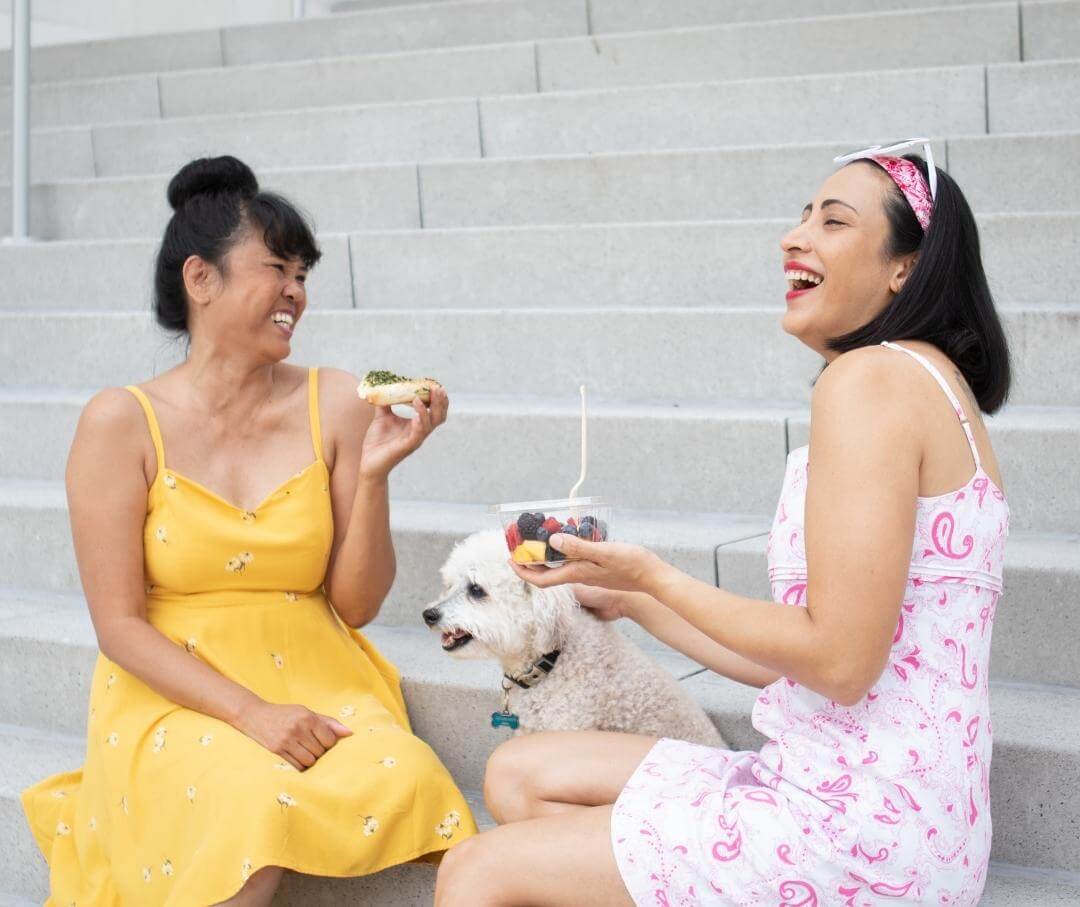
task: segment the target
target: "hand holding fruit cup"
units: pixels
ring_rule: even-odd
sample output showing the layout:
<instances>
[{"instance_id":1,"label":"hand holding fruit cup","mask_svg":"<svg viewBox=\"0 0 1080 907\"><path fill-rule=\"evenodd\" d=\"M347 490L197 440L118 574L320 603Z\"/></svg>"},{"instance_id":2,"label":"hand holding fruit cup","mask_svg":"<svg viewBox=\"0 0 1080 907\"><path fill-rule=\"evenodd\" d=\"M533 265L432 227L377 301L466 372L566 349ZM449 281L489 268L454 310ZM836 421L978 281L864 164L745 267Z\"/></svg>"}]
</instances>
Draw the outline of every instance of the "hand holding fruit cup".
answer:
<instances>
[{"instance_id":1,"label":"hand holding fruit cup","mask_svg":"<svg viewBox=\"0 0 1080 907\"><path fill-rule=\"evenodd\" d=\"M538 565L524 565L511 561L512 568L519 577L536 587L544 588L571 583L611 590L633 592L652 592L658 579L667 566L657 555L642 546L624 543L587 541L579 537L558 533L548 538L548 544L563 556L565 562L557 569L544 569Z\"/></svg>"}]
</instances>

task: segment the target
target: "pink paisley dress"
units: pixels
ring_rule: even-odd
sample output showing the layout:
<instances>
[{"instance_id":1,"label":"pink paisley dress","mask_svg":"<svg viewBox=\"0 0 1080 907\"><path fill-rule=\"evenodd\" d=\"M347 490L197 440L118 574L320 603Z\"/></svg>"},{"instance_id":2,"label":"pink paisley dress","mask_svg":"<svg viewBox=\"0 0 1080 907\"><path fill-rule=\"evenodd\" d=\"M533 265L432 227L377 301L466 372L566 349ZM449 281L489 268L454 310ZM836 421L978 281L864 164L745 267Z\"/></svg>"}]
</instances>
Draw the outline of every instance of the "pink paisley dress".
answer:
<instances>
[{"instance_id":1,"label":"pink paisley dress","mask_svg":"<svg viewBox=\"0 0 1080 907\"><path fill-rule=\"evenodd\" d=\"M925 357L900 345L884 344L912 356L928 369L954 405L974 457L975 474L961 489L918 501L909 575L887 665L879 680L858 704L846 708L784 677L763 689L754 704L751 723L769 739L760 751L728 751L662 738L639 765L614 806L610 835L621 875L636 905L769 905L773 907L844 907L902 902L941 905L977 905L985 883L991 840L989 777L992 743L987 677L993 619L1002 586L1002 562L1010 512L1003 494L983 469L964 409L942 376ZM781 497L769 537L768 562L774 600L804 607L807 571L803 539L808 450L804 447L790 453Z\"/></svg>"}]
</instances>

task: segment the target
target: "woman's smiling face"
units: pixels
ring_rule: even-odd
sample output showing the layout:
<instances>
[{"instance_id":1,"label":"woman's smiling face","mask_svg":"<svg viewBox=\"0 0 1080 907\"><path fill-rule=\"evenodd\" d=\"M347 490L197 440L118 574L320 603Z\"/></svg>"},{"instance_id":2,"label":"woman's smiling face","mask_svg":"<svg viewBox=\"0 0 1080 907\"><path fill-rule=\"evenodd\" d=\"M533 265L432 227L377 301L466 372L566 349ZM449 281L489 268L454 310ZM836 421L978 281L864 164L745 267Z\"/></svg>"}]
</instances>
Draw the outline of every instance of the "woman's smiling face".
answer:
<instances>
[{"instance_id":1,"label":"woman's smiling face","mask_svg":"<svg viewBox=\"0 0 1080 907\"><path fill-rule=\"evenodd\" d=\"M784 271L789 281L786 310L782 322L783 329L829 360L837 354L827 348L827 341L863 326L877 316L901 288L914 263L915 255L892 259L888 250L889 226L885 205L890 191L897 191L889 176L876 165L861 162L841 168L827 179L813 201L804 208L801 223L781 239Z\"/></svg>"}]
</instances>

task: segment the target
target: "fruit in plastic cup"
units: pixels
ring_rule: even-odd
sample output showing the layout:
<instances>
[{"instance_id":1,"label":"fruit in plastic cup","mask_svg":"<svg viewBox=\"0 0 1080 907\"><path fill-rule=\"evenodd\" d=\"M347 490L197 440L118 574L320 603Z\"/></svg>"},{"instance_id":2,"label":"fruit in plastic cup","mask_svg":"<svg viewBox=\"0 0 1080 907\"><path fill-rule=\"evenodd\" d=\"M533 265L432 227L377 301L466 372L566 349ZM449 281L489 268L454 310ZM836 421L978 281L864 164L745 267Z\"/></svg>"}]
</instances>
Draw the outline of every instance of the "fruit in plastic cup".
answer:
<instances>
[{"instance_id":1,"label":"fruit in plastic cup","mask_svg":"<svg viewBox=\"0 0 1080 907\"><path fill-rule=\"evenodd\" d=\"M612 508L596 496L570 499L510 503L493 506L492 510L500 519L509 552L516 563L536 566L559 567L568 560L567 556L551 547L548 540L556 533L571 534L590 541L608 541L610 533L609 526Z\"/></svg>"}]
</instances>

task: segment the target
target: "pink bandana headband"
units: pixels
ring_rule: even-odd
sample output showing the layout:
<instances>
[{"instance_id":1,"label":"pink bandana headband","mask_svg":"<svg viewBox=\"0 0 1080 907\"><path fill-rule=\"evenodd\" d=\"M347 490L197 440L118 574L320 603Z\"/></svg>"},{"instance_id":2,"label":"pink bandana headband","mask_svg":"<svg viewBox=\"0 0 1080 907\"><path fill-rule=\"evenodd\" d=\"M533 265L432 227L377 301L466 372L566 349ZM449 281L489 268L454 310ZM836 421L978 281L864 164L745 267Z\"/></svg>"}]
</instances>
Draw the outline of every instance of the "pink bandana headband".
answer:
<instances>
[{"instance_id":1,"label":"pink bandana headband","mask_svg":"<svg viewBox=\"0 0 1080 907\"><path fill-rule=\"evenodd\" d=\"M912 209L924 233L928 230L931 219L933 204L930 188L919 169L914 163L903 158L876 156L868 158L883 168L899 188Z\"/></svg>"},{"instance_id":2,"label":"pink bandana headband","mask_svg":"<svg viewBox=\"0 0 1080 907\"><path fill-rule=\"evenodd\" d=\"M915 215L924 233L929 229L937 187L937 176L930 141L926 138L916 138L894 144L886 147L879 145L834 158L834 163L844 165L858 159L868 159L882 167L901 191ZM894 152L921 144L927 166L929 183L915 164L903 158L892 156Z\"/></svg>"}]
</instances>

